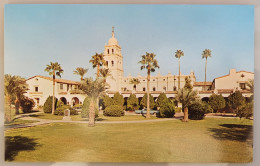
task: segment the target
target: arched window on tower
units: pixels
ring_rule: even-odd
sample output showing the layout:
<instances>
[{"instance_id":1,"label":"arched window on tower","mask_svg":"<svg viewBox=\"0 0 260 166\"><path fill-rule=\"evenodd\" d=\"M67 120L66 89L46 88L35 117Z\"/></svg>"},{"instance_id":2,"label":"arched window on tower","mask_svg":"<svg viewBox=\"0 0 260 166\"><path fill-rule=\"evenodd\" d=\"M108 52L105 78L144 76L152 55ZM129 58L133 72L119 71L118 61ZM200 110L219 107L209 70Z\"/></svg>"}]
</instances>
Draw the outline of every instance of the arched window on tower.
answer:
<instances>
[{"instance_id":1,"label":"arched window on tower","mask_svg":"<svg viewBox=\"0 0 260 166\"><path fill-rule=\"evenodd\" d=\"M114 49L112 49L112 54L114 54Z\"/></svg>"},{"instance_id":2,"label":"arched window on tower","mask_svg":"<svg viewBox=\"0 0 260 166\"><path fill-rule=\"evenodd\" d=\"M109 54L109 49L107 49L107 53Z\"/></svg>"},{"instance_id":3,"label":"arched window on tower","mask_svg":"<svg viewBox=\"0 0 260 166\"><path fill-rule=\"evenodd\" d=\"M108 68L108 61L106 61L106 65Z\"/></svg>"},{"instance_id":4,"label":"arched window on tower","mask_svg":"<svg viewBox=\"0 0 260 166\"><path fill-rule=\"evenodd\" d=\"M134 85L133 88L133 90L136 90L136 85Z\"/></svg>"},{"instance_id":5,"label":"arched window on tower","mask_svg":"<svg viewBox=\"0 0 260 166\"><path fill-rule=\"evenodd\" d=\"M146 91L146 89L147 88L143 87L143 91Z\"/></svg>"},{"instance_id":6,"label":"arched window on tower","mask_svg":"<svg viewBox=\"0 0 260 166\"><path fill-rule=\"evenodd\" d=\"M114 66L114 61L111 61L112 66Z\"/></svg>"},{"instance_id":7,"label":"arched window on tower","mask_svg":"<svg viewBox=\"0 0 260 166\"><path fill-rule=\"evenodd\" d=\"M153 91L156 91L156 89L157 88L153 87Z\"/></svg>"}]
</instances>

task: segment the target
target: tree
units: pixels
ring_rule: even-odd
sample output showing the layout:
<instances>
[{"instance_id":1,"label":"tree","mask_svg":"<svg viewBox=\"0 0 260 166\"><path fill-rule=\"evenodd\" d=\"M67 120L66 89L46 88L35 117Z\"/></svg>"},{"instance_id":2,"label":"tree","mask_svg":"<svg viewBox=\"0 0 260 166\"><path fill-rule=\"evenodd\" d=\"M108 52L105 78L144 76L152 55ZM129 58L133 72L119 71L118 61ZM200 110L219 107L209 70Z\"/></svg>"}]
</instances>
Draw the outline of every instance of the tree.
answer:
<instances>
[{"instance_id":1,"label":"tree","mask_svg":"<svg viewBox=\"0 0 260 166\"><path fill-rule=\"evenodd\" d=\"M177 94L176 96L176 100L181 103L182 103L182 107L184 110L184 117L183 121L186 122L188 121L188 106L194 102L196 100L197 96L197 92L186 88L181 88L183 89L179 89Z\"/></svg>"},{"instance_id":2,"label":"tree","mask_svg":"<svg viewBox=\"0 0 260 166\"><path fill-rule=\"evenodd\" d=\"M163 100L159 110L160 110L160 116L164 118L172 118L174 116L175 112L175 106L173 102L166 98L167 99Z\"/></svg>"},{"instance_id":3,"label":"tree","mask_svg":"<svg viewBox=\"0 0 260 166\"><path fill-rule=\"evenodd\" d=\"M18 112L17 109L17 101L19 104L22 97L23 99L23 95L26 91L28 86L25 79L19 76L13 76L9 74L5 74L4 79L4 94L8 104L9 108L9 116L7 120L10 122L12 118L11 119L12 110L12 106L11 108L12 103L16 102L16 113L19 113L19 105L18 108Z\"/></svg>"},{"instance_id":4,"label":"tree","mask_svg":"<svg viewBox=\"0 0 260 166\"><path fill-rule=\"evenodd\" d=\"M124 100L123 95L119 94L119 92L118 92L114 94L113 101L113 105L123 106L124 102Z\"/></svg>"},{"instance_id":5,"label":"tree","mask_svg":"<svg viewBox=\"0 0 260 166\"><path fill-rule=\"evenodd\" d=\"M111 105L113 105L113 99L107 95L104 95L103 98L103 100L105 108Z\"/></svg>"},{"instance_id":6,"label":"tree","mask_svg":"<svg viewBox=\"0 0 260 166\"><path fill-rule=\"evenodd\" d=\"M147 99L147 94L145 94L142 99L140 103L141 106L142 104L142 106L147 108L148 111L148 106L150 107L150 108L154 108L155 104L153 96L150 94L149 93L149 98L148 98ZM146 104L148 103L147 100L149 99L149 104L149 105Z\"/></svg>"},{"instance_id":7,"label":"tree","mask_svg":"<svg viewBox=\"0 0 260 166\"><path fill-rule=\"evenodd\" d=\"M227 103L230 109L231 107L234 111L235 109L235 113L238 114L239 110L243 109L242 108L245 104L245 98L243 97L241 92L237 90L238 91L236 91L228 96L228 101Z\"/></svg>"},{"instance_id":8,"label":"tree","mask_svg":"<svg viewBox=\"0 0 260 166\"><path fill-rule=\"evenodd\" d=\"M104 56L101 52L100 54L97 53L91 57L93 58L88 62L92 63L93 68L96 68L97 67L96 79L98 79L100 76L100 67L104 65L102 64L105 64Z\"/></svg>"},{"instance_id":9,"label":"tree","mask_svg":"<svg viewBox=\"0 0 260 166\"><path fill-rule=\"evenodd\" d=\"M43 106L44 113L52 113L52 108L53 100L53 96L49 96L46 100ZM56 108L58 100L55 96L54 101L54 105L56 110Z\"/></svg>"},{"instance_id":10,"label":"tree","mask_svg":"<svg viewBox=\"0 0 260 166\"><path fill-rule=\"evenodd\" d=\"M202 54L202 55L203 60L205 58L206 59L205 64L205 77L204 86L204 90L206 90L206 78L207 64L207 58L210 57L211 57L211 50L209 49L205 49Z\"/></svg>"},{"instance_id":11,"label":"tree","mask_svg":"<svg viewBox=\"0 0 260 166\"><path fill-rule=\"evenodd\" d=\"M89 127L93 127L95 124L95 107L98 107L99 103L98 105L99 98L103 95L104 95L105 89L106 84L105 84L104 80L100 79L93 80L92 78L86 78L88 79L84 79L79 86L79 89L80 93L86 94L90 97L89 112L89 123L88 125Z\"/></svg>"},{"instance_id":12,"label":"tree","mask_svg":"<svg viewBox=\"0 0 260 166\"><path fill-rule=\"evenodd\" d=\"M249 91L253 93L254 91L254 79L249 79L246 83L246 84L249 88Z\"/></svg>"},{"instance_id":13,"label":"tree","mask_svg":"<svg viewBox=\"0 0 260 166\"><path fill-rule=\"evenodd\" d=\"M158 62L155 58L156 55L153 53L148 53L147 51L145 55L142 55L142 57L141 61L137 62L141 64L141 70L146 69L147 69L147 99L148 97L147 102L147 109L146 118L150 118L150 102L149 104L150 98L149 100L150 94L149 96L150 90L150 76L151 72L154 72L156 68L159 68Z\"/></svg>"},{"instance_id":14,"label":"tree","mask_svg":"<svg viewBox=\"0 0 260 166\"><path fill-rule=\"evenodd\" d=\"M73 71L73 74L79 75L81 77L81 81L83 81L84 74L85 75L88 71L88 69L86 68L81 67L77 67L75 71Z\"/></svg>"},{"instance_id":15,"label":"tree","mask_svg":"<svg viewBox=\"0 0 260 166\"><path fill-rule=\"evenodd\" d=\"M158 97L156 102L156 106L159 107L163 106L167 101L168 103L168 99L165 93L160 93Z\"/></svg>"},{"instance_id":16,"label":"tree","mask_svg":"<svg viewBox=\"0 0 260 166\"><path fill-rule=\"evenodd\" d=\"M134 90L138 89L137 88L137 85L140 84L140 80L138 78L135 78L131 79L129 83L134 85L135 86Z\"/></svg>"},{"instance_id":17,"label":"tree","mask_svg":"<svg viewBox=\"0 0 260 166\"><path fill-rule=\"evenodd\" d=\"M132 94L128 97L127 101L127 105L129 105L133 108L131 109L135 109L138 105L138 100L135 94Z\"/></svg>"},{"instance_id":18,"label":"tree","mask_svg":"<svg viewBox=\"0 0 260 166\"><path fill-rule=\"evenodd\" d=\"M193 88L192 84L191 86L191 81L189 77L185 77L185 83L184 88L186 88L190 90L194 89Z\"/></svg>"},{"instance_id":19,"label":"tree","mask_svg":"<svg viewBox=\"0 0 260 166\"><path fill-rule=\"evenodd\" d=\"M177 50L175 53L175 57L178 58L179 68L179 72L178 85L178 89L180 89L180 59L183 55L184 57L184 52L180 50Z\"/></svg>"},{"instance_id":20,"label":"tree","mask_svg":"<svg viewBox=\"0 0 260 166\"><path fill-rule=\"evenodd\" d=\"M242 117L249 118L253 115L253 102L249 102L251 103L244 103L242 106L238 107L237 111L236 112L236 116L240 118L241 121Z\"/></svg>"},{"instance_id":21,"label":"tree","mask_svg":"<svg viewBox=\"0 0 260 166\"><path fill-rule=\"evenodd\" d=\"M54 114L55 108L55 99L54 101L55 95L55 79L56 75L60 77L61 77L61 74L63 74L63 70L58 62L52 63L54 62L50 62L50 65L46 65L45 71L49 73L49 76L50 74L53 78L53 92L52 107L52 114Z\"/></svg>"},{"instance_id":22,"label":"tree","mask_svg":"<svg viewBox=\"0 0 260 166\"><path fill-rule=\"evenodd\" d=\"M224 97L221 95L212 94L209 98L209 103L211 107L214 111L215 112L216 112L221 109L222 109L226 106Z\"/></svg>"}]
</instances>

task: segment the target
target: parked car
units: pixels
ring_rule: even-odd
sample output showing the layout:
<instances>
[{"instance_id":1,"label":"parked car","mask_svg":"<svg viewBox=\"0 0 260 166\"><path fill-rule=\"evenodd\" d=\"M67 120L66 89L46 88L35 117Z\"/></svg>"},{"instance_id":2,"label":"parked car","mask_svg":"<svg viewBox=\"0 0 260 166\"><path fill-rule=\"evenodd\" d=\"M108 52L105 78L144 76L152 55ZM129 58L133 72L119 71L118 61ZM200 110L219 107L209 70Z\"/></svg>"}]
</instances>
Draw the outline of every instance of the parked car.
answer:
<instances>
[{"instance_id":1,"label":"parked car","mask_svg":"<svg viewBox=\"0 0 260 166\"><path fill-rule=\"evenodd\" d=\"M147 113L147 109L143 109L141 110L135 110L135 113L138 114L146 114ZM157 110L150 110L150 114L153 115L159 114L159 111Z\"/></svg>"}]
</instances>

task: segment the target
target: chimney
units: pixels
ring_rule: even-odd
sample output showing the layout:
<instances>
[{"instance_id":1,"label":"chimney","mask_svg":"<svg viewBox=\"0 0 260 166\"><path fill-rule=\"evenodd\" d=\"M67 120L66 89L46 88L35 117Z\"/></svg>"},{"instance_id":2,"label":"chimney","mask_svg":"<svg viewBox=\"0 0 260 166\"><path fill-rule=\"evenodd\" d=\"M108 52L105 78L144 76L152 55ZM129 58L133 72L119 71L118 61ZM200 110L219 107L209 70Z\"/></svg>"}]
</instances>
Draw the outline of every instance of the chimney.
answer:
<instances>
[{"instance_id":1,"label":"chimney","mask_svg":"<svg viewBox=\"0 0 260 166\"><path fill-rule=\"evenodd\" d=\"M236 69L230 69L229 75L231 76L236 74Z\"/></svg>"}]
</instances>

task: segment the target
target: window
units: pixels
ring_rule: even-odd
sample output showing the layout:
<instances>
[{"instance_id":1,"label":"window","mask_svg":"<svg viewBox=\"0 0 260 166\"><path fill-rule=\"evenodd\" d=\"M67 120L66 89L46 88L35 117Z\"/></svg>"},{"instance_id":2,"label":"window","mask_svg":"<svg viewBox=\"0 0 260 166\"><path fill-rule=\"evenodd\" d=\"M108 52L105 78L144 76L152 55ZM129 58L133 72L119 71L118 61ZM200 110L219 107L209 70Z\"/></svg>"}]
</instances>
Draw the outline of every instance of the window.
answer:
<instances>
[{"instance_id":1,"label":"window","mask_svg":"<svg viewBox=\"0 0 260 166\"><path fill-rule=\"evenodd\" d=\"M38 87L35 87L35 92L38 92Z\"/></svg>"},{"instance_id":2,"label":"window","mask_svg":"<svg viewBox=\"0 0 260 166\"><path fill-rule=\"evenodd\" d=\"M156 91L156 89L157 88L153 87L153 91Z\"/></svg>"},{"instance_id":3,"label":"window","mask_svg":"<svg viewBox=\"0 0 260 166\"><path fill-rule=\"evenodd\" d=\"M152 80L155 81L155 79Z\"/></svg>"},{"instance_id":4,"label":"window","mask_svg":"<svg viewBox=\"0 0 260 166\"><path fill-rule=\"evenodd\" d=\"M110 62L112 63L112 66L114 66L114 61Z\"/></svg>"},{"instance_id":5,"label":"window","mask_svg":"<svg viewBox=\"0 0 260 166\"><path fill-rule=\"evenodd\" d=\"M166 91L166 87L164 85L163 90Z\"/></svg>"},{"instance_id":6,"label":"window","mask_svg":"<svg viewBox=\"0 0 260 166\"><path fill-rule=\"evenodd\" d=\"M162 80L165 81L165 79Z\"/></svg>"},{"instance_id":7,"label":"window","mask_svg":"<svg viewBox=\"0 0 260 166\"><path fill-rule=\"evenodd\" d=\"M124 91L128 90L126 89L128 88L124 88Z\"/></svg>"},{"instance_id":8,"label":"window","mask_svg":"<svg viewBox=\"0 0 260 166\"><path fill-rule=\"evenodd\" d=\"M109 49L107 49L107 53L109 54Z\"/></svg>"},{"instance_id":9,"label":"window","mask_svg":"<svg viewBox=\"0 0 260 166\"><path fill-rule=\"evenodd\" d=\"M60 90L63 90L63 84L60 84Z\"/></svg>"},{"instance_id":10,"label":"window","mask_svg":"<svg viewBox=\"0 0 260 166\"><path fill-rule=\"evenodd\" d=\"M112 49L112 54L114 54L114 49Z\"/></svg>"},{"instance_id":11,"label":"window","mask_svg":"<svg viewBox=\"0 0 260 166\"><path fill-rule=\"evenodd\" d=\"M106 66L108 66L108 61L106 61Z\"/></svg>"},{"instance_id":12,"label":"window","mask_svg":"<svg viewBox=\"0 0 260 166\"><path fill-rule=\"evenodd\" d=\"M146 89L147 88L143 87L143 91L146 91Z\"/></svg>"},{"instance_id":13,"label":"window","mask_svg":"<svg viewBox=\"0 0 260 166\"><path fill-rule=\"evenodd\" d=\"M246 89L246 87L245 83L240 83L240 88L242 89Z\"/></svg>"},{"instance_id":14,"label":"window","mask_svg":"<svg viewBox=\"0 0 260 166\"><path fill-rule=\"evenodd\" d=\"M145 82L145 80L142 81Z\"/></svg>"},{"instance_id":15,"label":"window","mask_svg":"<svg viewBox=\"0 0 260 166\"><path fill-rule=\"evenodd\" d=\"M175 85L173 88L173 89L175 92L177 88L176 87Z\"/></svg>"},{"instance_id":16,"label":"window","mask_svg":"<svg viewBox=\"0 0 260 166\"><path fill-rule=\"evenodd\" d=\"M67 91L69 91L69 84L67 84Z\"/></svg>"},{"instance_id":17,"label":"window","mask_svg":"<svg viewBox=\"0 0 260 166\"><path fill-rule=\"evenodd\" d=\"M136 90L136 85L134 85L133 88L133 90Z\"/></svg>"}]
</instances>

